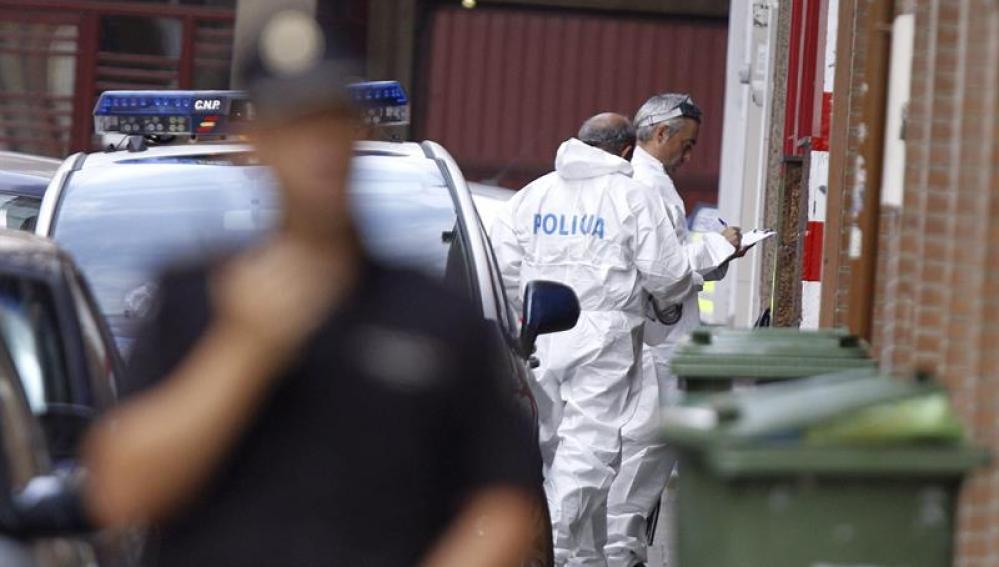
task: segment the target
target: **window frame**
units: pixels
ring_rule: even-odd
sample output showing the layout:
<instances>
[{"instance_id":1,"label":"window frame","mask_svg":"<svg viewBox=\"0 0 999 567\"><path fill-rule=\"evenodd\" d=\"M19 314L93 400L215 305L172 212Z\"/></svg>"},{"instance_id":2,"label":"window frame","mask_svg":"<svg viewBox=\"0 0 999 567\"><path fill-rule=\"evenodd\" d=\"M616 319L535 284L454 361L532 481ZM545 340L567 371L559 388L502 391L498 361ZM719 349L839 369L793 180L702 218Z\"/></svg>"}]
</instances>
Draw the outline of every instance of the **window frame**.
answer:
<instances>
[{"instance_id":1,"label":"window frame","mask_svg":"<svg viewBox=\"0 0 999 567\"><path fill-rule=\"evenodd\" d=\"M117 401L120 380L123 372L123 365L119 351L104 317L90 289L88 281L72 264L66 261L61 271L67 293L68 311L72 320L72 328L79 332L72 333L78 338L78 368L89 395L89 406L95 415L110 409ZM91 375L91 363L87 351L84 323L81 316L80 310L85 311L93 323L97 339L105 353L106 359L102 378ZM99 392L107 387L107 399L101 399L105 395ZM95 383L99 380L108 384Z\"/></svg>"}]
</instances>

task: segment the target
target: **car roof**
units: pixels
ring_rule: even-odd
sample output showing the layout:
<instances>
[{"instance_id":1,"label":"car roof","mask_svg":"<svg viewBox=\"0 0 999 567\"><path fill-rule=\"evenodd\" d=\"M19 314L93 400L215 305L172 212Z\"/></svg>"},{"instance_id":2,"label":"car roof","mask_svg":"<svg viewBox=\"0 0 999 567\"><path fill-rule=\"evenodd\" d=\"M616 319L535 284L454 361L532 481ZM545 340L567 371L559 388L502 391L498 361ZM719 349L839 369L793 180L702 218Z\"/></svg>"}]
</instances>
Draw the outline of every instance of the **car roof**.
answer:
<instances>
[{"instance_id":1,"label":"car roof","mask_svg":"<svg viewBox=\"0 0 999 567\"><path fill-rule=\"evenodd\" d=\"M502 202L508 201L516 194L515 190L505 187L486 183L469 181L467 184L470 191L474 197L485 198L491 199Z\"/></svg>"},{"instance_id":2,"label":"car roof","mask_svg":"<svg viewBox=\"0 0 999 567\"><path fill-rule=\"evenodd\" d=\"M60 160L42 156L9 151L0 151L0 194L41 198L51 178L60 165Z\"/></svg>"},{"instance_id":3,"label":"car roof","mask_svg":"<svg viewBox=\"0 0 999 567\"><path fill-rule=\"evenodd\" d=\"M0 151L0 171L16 173L44 178L50 178L58 168L62 161L60 160L48 157L9 151Z\"/></svg>"},{"instance_id":4,"label":"car roof","mask_svg":"<svg viewBox=\"0 0 999 567\"><path fill-rule=\"evenodd\" d=\"M4 171L0 170L0 194L22 196L40 198L44 195L45 190L50 180L48 176L42 176L17 172Z\"/></svg>"},{"instance_id":5,"label":"car roof","mask_svg":"<svg viewBox=\"0 0 999 567\"><path fill-rule=\"evenodd\" d=\"M238 153L250 151L250 145L242 142L198 142L198 143L152 146L142 151L136 152L121 150L88 154L80 169L104 167L132 160L166 158L179 158L191 156L222 155L230 153ZM421 145L414 142L360 141L355 144L355 152L361 155L395 156L413 158L428 159Z\"/></svg>"},{"instance_id":6,"label":"car roof","mask_svg":"<svg viewBox=\"0 0 999 567\"><path fill-rule=\"evenodd\" d=\"M244 152L248 151L248 145L243 143L199 143L156 146L152 146L144 150L135 152L124 150L97 152L88 154L80 167L84 169L98 168L138 159L163 158L222 154Z\"/></svg>"},{"instance_id":7,"label":"car roof","mask_svg":"<svg viewBox=\"0 0 999 567\"><path fill-rule=\"evenodd\" d=\"M468 186L477 210L484 226L487 230L491 228L495 221L507 207L506 203L515 195L516 191L503 187L489 184L474 182L468 182Z\"/></svg>"}]
</instances>

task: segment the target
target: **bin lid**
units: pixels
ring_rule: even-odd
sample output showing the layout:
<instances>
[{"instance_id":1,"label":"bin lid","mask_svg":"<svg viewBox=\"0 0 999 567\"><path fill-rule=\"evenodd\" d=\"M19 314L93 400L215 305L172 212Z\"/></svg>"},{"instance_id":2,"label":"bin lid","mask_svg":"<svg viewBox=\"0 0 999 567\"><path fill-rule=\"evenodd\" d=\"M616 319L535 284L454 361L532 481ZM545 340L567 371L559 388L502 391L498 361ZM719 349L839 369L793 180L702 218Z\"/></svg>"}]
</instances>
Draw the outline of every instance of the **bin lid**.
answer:
<instances>
[{"instance_id":1,"label":"bin lid","mask_svg":"<svg viewBox=\"0 0 999 567\"><path fill-rule=\"evenodd\" d=\"M933 475L960 474L985 460L983 451L966 446L962 428L952 410L945 390L931 381L882 376L870 370L855 370L789 382L766 385L754 389L702 397L664 412L664 435L669 443L702 455L719 474L785 474L790 472L872 474L899 473Z\"/></svg>"},{"instance_id":2,"label":"bin lid","mask_svg":"<svg viewBox=\"0 0 999 567\"><path fill-rule=\"evenodd\" d=\"M769 328L742 330L703 327L696 330L678 345L671 362L672 373L684 378L717 379L748 378L777 380L782 379L799 378L854 368L875 368L875 362L869 358L867 342L843 329L819 330L815 331L779 328Z\"/></svg>"}]
</instances>

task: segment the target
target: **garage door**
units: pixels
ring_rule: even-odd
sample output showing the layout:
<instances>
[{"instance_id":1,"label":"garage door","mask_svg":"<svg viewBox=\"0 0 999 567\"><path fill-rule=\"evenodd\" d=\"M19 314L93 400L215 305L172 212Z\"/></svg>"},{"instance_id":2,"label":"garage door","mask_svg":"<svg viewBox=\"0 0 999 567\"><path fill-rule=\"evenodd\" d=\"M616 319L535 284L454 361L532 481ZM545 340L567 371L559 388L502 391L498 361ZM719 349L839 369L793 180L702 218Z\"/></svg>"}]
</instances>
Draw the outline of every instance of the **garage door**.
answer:
<instances>
[{"instance_id":1,"label":"garage door","mask_svg":"<svg viewBox=\"0 0 999 567\"><path fill-rule=\"evenodd\" d=\"M690 93L706 113L700 140L692 161L676 178L690 208L697 202L716 202L719 167L727 27L726 19L604 14L574 11L509 8L463 9L442 6L429 16L431 37L424 69L418 70L425 80L418 99L417 136L439 141L454 154L469 178L516 188L551 169L558 143L575 134L583 119L600 111L616 111L631 116L651 94L668 91Z\"/></svg>"}]
</instances>

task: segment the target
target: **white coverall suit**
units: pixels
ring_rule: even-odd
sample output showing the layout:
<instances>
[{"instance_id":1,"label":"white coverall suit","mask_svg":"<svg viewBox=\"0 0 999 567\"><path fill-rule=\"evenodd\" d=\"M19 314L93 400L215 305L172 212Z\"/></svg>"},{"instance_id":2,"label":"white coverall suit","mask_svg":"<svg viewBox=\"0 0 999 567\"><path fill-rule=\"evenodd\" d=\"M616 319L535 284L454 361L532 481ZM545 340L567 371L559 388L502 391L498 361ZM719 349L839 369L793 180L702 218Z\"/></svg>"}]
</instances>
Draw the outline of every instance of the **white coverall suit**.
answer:
<instances>
[{"instance_id":1,"label":"white coverall suit","mask_svg":"<svg viewBox=\"0 0 999 567\"><path fill-rule=\"evenodd\" d=\"M542 448L546 464L546 491L552 515L556 565L606 565L602 550L606 540L606 497L620 462L622 425L632 416L641 370L639 364L646 298L649 294L664 303L677 303L702 283L684 256L662 201L650 188L631 180L632 167L628 161L572 138L560 146L553 171L520 190L493 226L491 236L507 291L519 309L524 286L531 280L557 281L572 287L579 299L582 311L576 326L568 331L542 336L538 342L539 367L535 375L543 392L538 394Z\"/></svg>"},{"instance_id":2,"label":"white coverall suit","mask_svg":"<svg viewBox=\"0 0 999 567\"><path fill-rule=\"evenodd\" d=\"M667 447L659 441L659 409L673 401L677 388L676 379L669 370L669 362L676 344L700 324L697 289L693 289L682 300L682 310L677 321L670 325L664 324L650 311L651 318L645 322L642 385L635 412L622 431L623 444L620 470L611 487L608 502L608 542L605 550L609 567L630 567L647 561L647 519L665 489L674 461ZM677 239L681 244L690 267L706 281L719 280L728 272L726 260L737 251L720 233L705 234L699 242L692 242L687 231L685 205L660 161L638 146L632 160L635 180L655 189L664 203ZM657 301L659 308L674 308L672 315L676 316L675 307Z\"/></svg>"}]
</instances>

